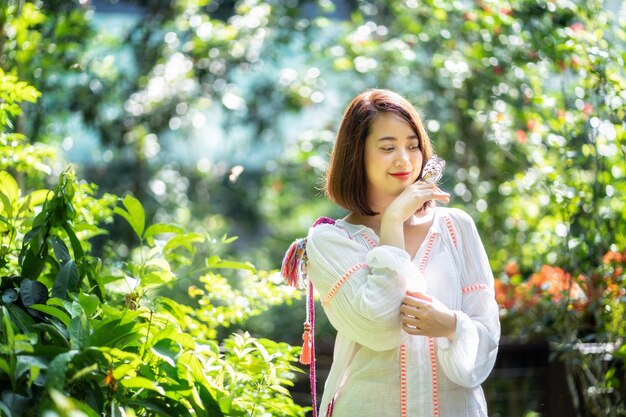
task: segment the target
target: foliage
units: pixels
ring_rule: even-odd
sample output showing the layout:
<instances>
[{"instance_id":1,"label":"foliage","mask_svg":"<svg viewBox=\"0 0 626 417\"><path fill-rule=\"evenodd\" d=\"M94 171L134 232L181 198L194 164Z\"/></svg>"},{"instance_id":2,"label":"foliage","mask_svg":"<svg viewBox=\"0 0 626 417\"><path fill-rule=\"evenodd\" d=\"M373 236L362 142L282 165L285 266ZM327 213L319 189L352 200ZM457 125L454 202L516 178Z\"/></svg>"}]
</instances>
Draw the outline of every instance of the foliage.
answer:
<instances>
[{"instance_id":1,"label":"foliage","mask_svg":"<svg viewBox=\"0 0 626 417\"><path fill-rule=\"evenodd\" d=\"M75 415L243 416L268 415L303 416L306 409L294 404L287 390L299 369L294 364L298 350L286 344L236 333L222 339L217 339L217 330L225 317L243 320L285 300L288 290L270 285L268 273L257 271L251 264L223 259L216 255L207 256L201 249L212 240L207 234L190 233L173 224L147 224L144 208L138 200L128 195L117 204L112 195L93 198L94 188L79 183L70 169L62 173L54 190L40 189L26 194L8 171L0 171L0 228L2 243L0 262L0 416ZM110 221L113 212L126 221L135 234L138 244L127 259L98 259L91 254L89 240L106 232L97 225ZM211 293L194 288L199 308L193 309L161 294L161 290L175 281L188 280L192 283L199 279ZM231 288L217 271L235 271L242 284L254 283L244 293ZM234 295L239 305L217 305L216 300Z\"/></svg>"},{"instance_id":2,"label":"foliage","mask_svg":"<svg viewBox=\"0 0 626 417\"><path fill-rule=\"evenodd\" d=\"M298 368L294 366L296 348L236 333L219 344L215 331L223 316L245 318L266 309L269 304L283 301L285 297L261 280L262 293L241 295L237 301L245 301L249 308L223 306L217 311L212 307L213 299L233 291L212 272L201 279L214 290L211 295L197 294L201 307L194 310L152 291L182 277L178 270L192 258L197 247L206 241L206 236L185 232L174 225L156 224L145 227L145 214L139 201L127 195L114 211L129 223L140 241L137 261L106 260L104 265L88 254L77 237L72 199L78 187L71 173L64 172L54 190L45 193L39 202L28 199L42 210L28 222L30 230L25 234L12 230L14 241L22 243L17 270L10 270L11 263L4 262L2 285L2 341L0 352L0 379L8 390L3 392L0 407L6 415L28 415L54 409L59 413L74 409L90 415L120 415L131 410L142 415L253 415L279 411L284 415L303 415L303 410L284 395ZM257 273L252 266L214 257L206 259L206 268L233 269L243 268L251 274ZM25 210L15 212L12 205L3 204L3 218L15 225L17 216L29 217ZM6 172L1 172L4 184L11 178ZM2 192L3 202L12 201Z\"/></svg>"}]
</instances>

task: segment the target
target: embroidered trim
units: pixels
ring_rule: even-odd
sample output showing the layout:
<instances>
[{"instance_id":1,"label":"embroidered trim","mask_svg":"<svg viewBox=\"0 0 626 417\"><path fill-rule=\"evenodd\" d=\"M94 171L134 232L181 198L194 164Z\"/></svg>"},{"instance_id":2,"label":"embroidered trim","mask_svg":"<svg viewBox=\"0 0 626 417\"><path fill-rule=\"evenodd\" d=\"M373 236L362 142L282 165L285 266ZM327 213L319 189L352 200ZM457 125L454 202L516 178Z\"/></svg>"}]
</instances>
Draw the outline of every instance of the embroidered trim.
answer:
<instances>
[{"instance_id":1,"label":"embroidered trim","mask_svg":"<svg viewBox=\"0 0 626 417\"><path fill-rule=\"evenodd\" d=\"M373 248L377 247L377 246L373 240L367 235L368 234L364 232L360 234Z\"/></svg>"},{"instance_id":2,"label":"embroidered trim","mask_svg":"<svg viewBox=\"0 0 626 417\"><path fill-rule=\"evenodd\" d=\"M424 273L426 265L429 259L433 244L436 234L432 233L429 237L427 244L426 250L420 263L419 268L420 273Z\"/></svg>"},{"instance_id":3,"label":"embroidered trim","mask_svg":"<svg viewBox=\"0 0 626 417\"><path fill-rule=\"evenodd\" d=\"M326 413L326 417L332 417L334 406L338 396L338 393L335 393L335 394L329 403L327 409Z\"/></svg>"},{"instance_id":4,"label":"embroidered trim","mask_svg":"<svg viewBox=\"0 0 626 417\"><path fill-rule=\"evenodd\" d=\"M453 225L451 220L449 216L445 216L444 219L445 221L449 232L455 247L456 249L457 245L457 240Z\"/></svg>"},{"instance_id":5,"label":"embroidered trim","mask_svg":"<svg viewBox=\"0 0 626 417\"><path fill-rule=\"evenodd\" d=\"M466 287L462 288L462 293L465 294L475 291L481 290L488 289L488 286L485 284L474 284Z\"/></svg>"},{"instance_id":6,"label":"embroidered trim","mask_svg":"<svg viewBox=\"0 0 626 417\"><path fill-rule=\"evenodd\" d=\"M328 292L322 301L322 304L325 305L329 303L336 293L349 277L355 272L361 269L369 267L366 263L358 263L351 267L334 285Z\"/></svg>"},{"instance_id":7,"label":"embroidered trim","mask_svg":"<svg viewBox=\"0 0 626 417\"><path fill-rule=\"evenodd\" d=\"M407 348L405 343L400 346L400 399L401 417L407 417Z\"/></svg>"},{"instance_id":8,"label":"embroidered trim","mask_svg":"<svg viewBox=\"0 0 626 417\"><path fill-rule=\"evenodd\" d=\"M428 340L430 359L431 364L432 386L433 417L439 416L438 386L438 380L436 359L435 342L433 337L429 337Z\"/></svg>"}]
</instances>

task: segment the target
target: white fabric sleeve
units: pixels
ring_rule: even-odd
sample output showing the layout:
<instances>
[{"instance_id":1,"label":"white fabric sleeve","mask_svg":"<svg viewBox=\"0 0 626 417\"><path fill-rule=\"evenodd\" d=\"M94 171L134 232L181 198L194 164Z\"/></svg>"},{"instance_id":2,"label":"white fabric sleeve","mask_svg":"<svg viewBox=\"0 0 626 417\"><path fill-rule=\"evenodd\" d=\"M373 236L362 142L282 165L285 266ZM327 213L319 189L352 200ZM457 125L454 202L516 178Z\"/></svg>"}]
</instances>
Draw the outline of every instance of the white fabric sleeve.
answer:
<instances>
[{"instance_id":1,"label":"white fabric sleeve","mask_svg":"<svg viewBox=\"0 0 626 417\"><path fill-rule=\"evenodd\" d=\"M439 360L445 374L454 382L465 387L473 387L483 383L492 370L496 359L500 334L499 310L495 299L494 282L493 276L485 250L473 221L469 215L459 209L451 209L449 213L456 242L449 236L449 243L455 256L455 260L461 279L461 285L463 289L461 310L455 311L457 320L456 333L451 342L446 338L437 338Z\"/></svg>"},{"instance_id":2,"label":"white fabric sleeve","mask_svg":"<svg viewBox=\"0 0 626 417\"><path fill-rule=\"evenodd\" d=\"M332 288L337 290L324 306L325 313L331 323L340 334L374 351L388 350L398 347L406 338L401 328L400 311L402 300L411 281L422 281L421 275L404 250L390 246L379 246L371 250L361 243L352 240L344 230L332 225L322 224L311 229L307 241L307 273L315 288L324 299ZM367 265L351 273L340 286L336 286L352 267L363 263Z\"/></svg>"}]
</instances>

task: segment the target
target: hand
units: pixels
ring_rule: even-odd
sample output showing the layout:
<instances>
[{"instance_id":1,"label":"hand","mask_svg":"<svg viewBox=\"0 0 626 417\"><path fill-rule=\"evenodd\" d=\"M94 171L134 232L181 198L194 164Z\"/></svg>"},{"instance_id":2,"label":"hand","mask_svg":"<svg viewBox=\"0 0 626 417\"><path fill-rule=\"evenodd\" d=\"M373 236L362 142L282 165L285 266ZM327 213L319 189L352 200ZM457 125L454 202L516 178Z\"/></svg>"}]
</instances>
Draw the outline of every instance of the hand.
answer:
<instances>
[{"instance_id":1,"label":"hand","mask_svg":"<svg viewBox=\"0 0 626 417\"><path fill-rule=\"evenodd\" d=\"M386 209L384 216L394 218L403 222L408 219L429 200L436 200L441 201L446 204L450 202L450 195L438 188L435 184L419 181L410 185L403 190Z\"/></svg>"},{"instance_id":2,"label":"hand","mask_svg":"<svg viewBox=\"0 0 626 417\"><path fill-rule=\"evenodd\" d=\"M418 292L407 291L400 309L402 326L403 330L409 334L434 337L446 337L451 340L456 332L456 316L454 312L449 309L439 301L426 296Z\"/></svg>"}]
</instances>

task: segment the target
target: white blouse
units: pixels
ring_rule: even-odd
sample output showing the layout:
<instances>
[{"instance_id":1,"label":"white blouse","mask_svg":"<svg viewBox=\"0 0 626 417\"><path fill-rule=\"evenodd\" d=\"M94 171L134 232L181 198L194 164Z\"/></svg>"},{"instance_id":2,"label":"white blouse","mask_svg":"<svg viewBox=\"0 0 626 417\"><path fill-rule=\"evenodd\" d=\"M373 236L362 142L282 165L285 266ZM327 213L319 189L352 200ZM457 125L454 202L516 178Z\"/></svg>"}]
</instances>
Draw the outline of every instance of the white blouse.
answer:
<instances>
[{"instance_id":1,"label":"white blouse","mask_svg":"<svg viewBox=\"0 0 626 417\"><path fill-rule=\"evenodd\" d=\"M337 331L332 366L326 382L320 408L320 417L335 417L462 417L487 416L487 408L481 384L491 372L496 358L500 332L498 309L495 299L493 277L484 248L471 217L461 210L439 207L435 209L433 223L422 245L413 260L404 250L390 246L378 246L379 238L370 228L339 220L334 224L321 224L311 228L307 239L308 277L320 295L325 313ZM405 293L408 289L421 291L438 300L455 312L457 320L456 334L453 339L409 335L401 329L400 308Z\"/></svg>"}]
</instances>

